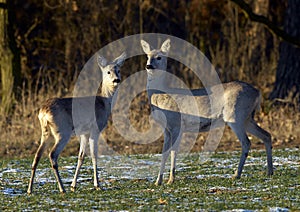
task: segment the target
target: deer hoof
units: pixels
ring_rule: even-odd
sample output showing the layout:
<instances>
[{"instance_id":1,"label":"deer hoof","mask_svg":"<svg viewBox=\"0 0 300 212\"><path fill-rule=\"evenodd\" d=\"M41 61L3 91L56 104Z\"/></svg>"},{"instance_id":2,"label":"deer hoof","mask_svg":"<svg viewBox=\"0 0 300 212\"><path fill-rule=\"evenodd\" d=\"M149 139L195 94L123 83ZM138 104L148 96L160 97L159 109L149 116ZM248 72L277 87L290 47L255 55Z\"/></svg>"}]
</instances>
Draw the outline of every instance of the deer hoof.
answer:
<instances>
[{"instance_id":1,"label":"deer hoof","mask_svg":"<svg viewBox=\"0 0 300 212\"><path fill-rule=\"evenodd\" d=\"M95 190L101 190L101 187L97 186L96 185Z\"/></svg>"},{"instance_id":2,"label":"deer hoof","mask_svg":"<svg viewBox=\"0 0 300 212\"><path fill-rule=\"evenodd\" d=\"M168 179L170 180L166 183L169 185L174 183L174 179Z\"/></svg>"},{"instance_id":3,"label":"deer hoof","mask_svg":"<svg viewBox=\"0 0 300 212\"><path fill-rule=\"evenodd\" d=\"M155 184L155 186L159 186L163 184L162 183L161 181L156 181Z\"/></svg>"}]
</instances>

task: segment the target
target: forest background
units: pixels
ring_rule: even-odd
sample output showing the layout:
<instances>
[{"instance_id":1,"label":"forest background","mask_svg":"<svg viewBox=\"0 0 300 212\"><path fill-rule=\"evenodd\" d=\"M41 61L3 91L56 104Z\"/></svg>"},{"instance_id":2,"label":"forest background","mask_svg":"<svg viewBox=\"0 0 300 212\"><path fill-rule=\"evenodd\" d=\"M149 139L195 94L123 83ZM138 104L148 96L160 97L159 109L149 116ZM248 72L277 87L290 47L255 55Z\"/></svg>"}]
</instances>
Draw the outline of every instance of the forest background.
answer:
<instances>
[{"instance_id":1,"label":"forest background","mask_svg":"<svg viewBox=\"0 0 300 212\"><path fill-rule=\"evenodd\" d=\"M1 108L0 113L0 158L24 157L33 156L39 144L40 130L37 114L39 106L48 98L71 96L77 77L84 65L95 52L111 42L129 35L144 33L163 33L178 37L191 43L202 51L207 56L218 72L222 82L241 80L252 84L262 91L263 99L262 108L256 118L261 126L272 134L274 148L299 147L300 141L300 122L299 103L300 81L300 0L250 0L244 1L232 0L187 0L183 1L169 0L88 0L84 1L74 0L53 0L49 1L31 0L24 1L12 0L0 0L0 37L1 41L0 56L1 60L0 99ZM121 137L110 121L103 134L108 146L116 152L124 154L157 153L161 152L163 137L149 145L133 143ZM130 119L133 126L140 131L149 129L149 118L150 110L146 93L142 92L130 104ZM171 60L167 67L191 88L199 88L201 84L189 69ZM139 70L144 70L146 56L131 58L122 68L122 78L124 79ZM217 150L232 150L239 149L240 145L233 133L227 129ZM62 155L76 155L79 147L78 142L69 142ZM192 151L200 151L207 134L200 133ZM252 148L264 148L261 141L252 138ZM108 150L101 148L100 152L105 154Z\"/></svg>"}]
</instances>

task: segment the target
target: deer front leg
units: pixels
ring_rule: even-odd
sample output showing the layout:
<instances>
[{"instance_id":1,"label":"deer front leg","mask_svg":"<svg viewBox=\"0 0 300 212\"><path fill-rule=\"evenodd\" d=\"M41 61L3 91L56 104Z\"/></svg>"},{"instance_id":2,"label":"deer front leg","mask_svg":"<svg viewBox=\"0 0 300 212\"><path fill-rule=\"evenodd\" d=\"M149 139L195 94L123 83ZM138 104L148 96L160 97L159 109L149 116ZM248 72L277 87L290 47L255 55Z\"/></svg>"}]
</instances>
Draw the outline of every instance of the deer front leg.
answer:
<instances>
[{"instance_id":1,"label":"deer front leg","mask_svg":"<svg viewBox=\"0 0 300 212\"><path fill-rule=\"evenodd\" d=\"M93 130L90 135L89 141L91 157L92 159L94 174L94 186L96 190L98 190L100 189L98 177L97 165L98 149L98 140L100 132L99 132L97 128L97 130Z\"/></svg>"},{"instance_id":2,"label":"deer front leg","mask_svg":"<svg viewBox=\"0 0 300 212\"><path fill-rule=\"evenodd\" d=\"M175 133L172 135L172 139L177 139L175 141L175 142L172 141L171 159L171 163L169 179L167 184L171 184L173 183L175 179L176 161L177 154L179 147L179 146L181 139L182 133L180 133L180 129L176 130L175 129Z\"/></svg>"},{"instance_id":3,"label":"deer front leg","mask_svg":"<svg viewBox=\"0 0 300 212\"><path fill-rule=\"evenodd\" d=\"M169 179L167 183L167 184L171 184L173 183L175 179L175 175L176 161L176 154L177 154L175 150L171 150L171 163L170 172Z\"/></svg>"},{"instance_id":4,"label":"deer front leg","mask_svg":"<svg viewBox=\"0 0 300 212\"><path fill-rule=\"evenodd\" d=\"M157 179L155 183L156 186L161 185L163 180L163 175L165 167L165 164L170 152L171 138L170 133L166 130L165 129L164 136L164 141L162 153L162 158L161 162L160 171L159 171Z\"/></svg>"},{"instance_id":5,"label":"deer front leg","mask_svg":"<svg viewBox=\"0 0 300 212\"><path fill-rule=\"evenodd\" d=\"M88 135L81 135L80 138L80 148L79 152L77 165L73 180L71 186L71 191L73 191L74 192L76 188L77 179L79 174L79 172L84 160L86 149L86 144L88 140Z\"/></svg>"},{"instance_id":6,"label":"deer front leg","mask_svg":"<svg viewBox=\"0 0 300 212\"><path fill-rule=\"evenodd\" d=\"M160 169L160 171L159 171L157 179L155 183L156 186L161 185L163 180L163 175L165 167L165 164L169 154L169 151L165 152L163 152L162 157Z\"/></svg>"}]
</instances>

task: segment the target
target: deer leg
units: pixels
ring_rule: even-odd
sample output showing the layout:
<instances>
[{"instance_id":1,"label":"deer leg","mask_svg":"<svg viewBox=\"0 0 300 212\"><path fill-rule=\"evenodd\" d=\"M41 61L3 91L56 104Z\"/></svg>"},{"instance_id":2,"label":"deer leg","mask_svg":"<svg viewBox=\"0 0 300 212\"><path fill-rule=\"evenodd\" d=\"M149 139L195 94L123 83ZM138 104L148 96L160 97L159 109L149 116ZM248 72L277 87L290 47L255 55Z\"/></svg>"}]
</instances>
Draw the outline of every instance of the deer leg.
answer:
<instances>
[{"instance_id":1,"label":"deer leg","mask_svg":"<svg viewBox=\"0 0 300 212\"><path fill-rule=\"evenodd\" d=\"M169 132L166 130L165 129L164 136L164 140L162 154L162 158L161 162L160 171L159 171L157 179L155 183L156 186L161 185L163 180L163 175L165 167L165 164L170 152L171 138L170 132Z\"/></svg>"},{"instance_id":2,"label":"deer leg","mask_svg":"<svg viewBox=\"0 0 300 212\"><path fill-rule=\"evenodd\" d=\"M79 173L79 171L83 163L86 151L86 144L88 140L88 135L81 135L80 138L80 148L79 152L77 165L73 180L71 186L71 190L74 192L76 188L76 184Z\"/></svg>"},{"instance_id":3,"label":"deer leg","mask_svg":"<svg viewBox=\"0 0 300 212\"><path fill-rule=\"evenodd\" d=\"M94 175L94 187L98 190L100 189L98 177L97 165L98 149L98 140L100 132L99 133L98 129L95 129L91 132L89 140L90 150L93 165Z\"/></svg>"},{"instance_id":4,"label":"deer leg","mask_svg":"<svg viewBox=\"0 0 300 212\"><path fill-rule=\"evenodd\" d=\"M182 135L183 134L179 131L181 130L176 130L171 137L172 141L171 154L171 163L169 179L167 184L172 184L174 182L175 178L176 160L176 158L180 143Z\"/></svg>"},{"instance_id":5,"label":"deer leg","mask_svg":"<svg viewBox=\"0 0 300 212\"><path fill-rule=\"evenodd\" d=\"M32 188L34 179L37 166L45 149L47 145L46 140L47 142L48 137L49 137L47 132L42 132L41 141L40 145L35 155L35 157L33 161L31 173L31 177L29 183L27 193L30 194L32 193Z\"/></svg>"},{"instance_id":6,"label":"deer leg","mask_svg":"<svg viewBox=\"0 0 300 212\"><path fill-rule=\"evenodd\" d=\"M245 129L243 124L235 123L227 123L237 136L242 146L242 152L239 163L238 168L234 175L234 178L240 178L243 168L244 165L250 149L251 144L246 133Z\"/></svg>"},{"instance_id":7,"label":"deer leg","mask_svg":"<svg viewBox=\"0 0 300 212\"><path fill-rule=\"evenodd\" d=\"M62 151L67 143L68 143L70 137L69 133L67 136L67 134L65 135L57 135L56 137L56 141L49 155L50 160L52 167L55 176L61 193L65 193L65 191L61 178L59 174L58 168L58 164L57 160L59 155Z\"/></svg>"},{"instance_id":8,"label":"deer leg","mask_svg":"<svg viewBox=\"0 0 300 212\"><path fill-rule=\"evenodd\" d=\"M171 163L170 172L169 179L167 183L168 184L172 184L174 182L175 176L176 159L177 154L178 153L174 150L171 150L170 154L171 156Z\"/></svg>"},{"instance_id":9,"label":"deer leg","mask_svg":"<svg viewBox=\"0 0 300 212\"><path fill-rule=\"evenodd\" d=\"M264 143L266 151L267 157L268 175L273 175L273 171L272 152L272 144L271 137L270 133L269 133L257 125L255 121L254 120L250 120L247 124L246 129L249 133L261 139Z\"/></svg>"}]
</instances>

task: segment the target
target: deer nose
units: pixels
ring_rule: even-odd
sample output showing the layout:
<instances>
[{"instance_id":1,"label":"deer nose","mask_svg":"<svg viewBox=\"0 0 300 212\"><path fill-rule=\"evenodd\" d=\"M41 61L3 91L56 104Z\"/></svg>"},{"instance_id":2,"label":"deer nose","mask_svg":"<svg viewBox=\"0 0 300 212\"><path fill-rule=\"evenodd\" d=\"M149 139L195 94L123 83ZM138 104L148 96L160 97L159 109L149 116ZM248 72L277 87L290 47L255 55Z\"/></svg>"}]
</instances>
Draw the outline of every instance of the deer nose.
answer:
<instances>
[{"instance_id":1,"label":"deer nose","mask_svg":"<svg viewBox=\"0 0 300 212\"><path fill-rule=\"evenodd\" d=\"M114 78L113 83L120 83L120 79L115 79Z\"/></svg>"},{"instance_id":2,"label":"deer nose","mask_svg":"<svg viewBox=\"0 0 300 212\"><path fill-rule=\"evenodd\" d=\"M146 69L153 69L155 68L151 65L146 65Z\"/></svg>"}]
</instances>

